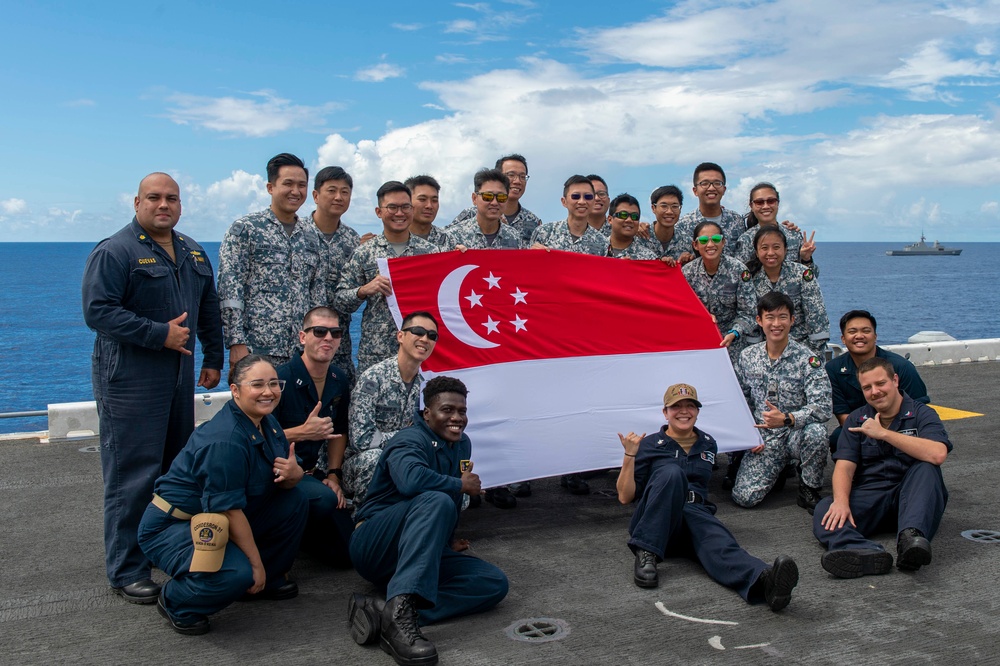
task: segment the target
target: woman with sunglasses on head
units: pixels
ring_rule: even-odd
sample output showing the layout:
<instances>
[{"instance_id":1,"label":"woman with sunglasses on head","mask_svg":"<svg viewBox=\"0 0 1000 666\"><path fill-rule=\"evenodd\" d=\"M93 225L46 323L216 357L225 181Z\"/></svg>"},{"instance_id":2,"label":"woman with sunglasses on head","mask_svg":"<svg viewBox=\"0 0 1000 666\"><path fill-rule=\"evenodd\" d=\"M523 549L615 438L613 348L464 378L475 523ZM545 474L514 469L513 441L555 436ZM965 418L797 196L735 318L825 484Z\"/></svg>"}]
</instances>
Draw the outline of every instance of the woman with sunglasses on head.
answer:
<instances>
[{"instance_id":1,"label":"woman with sunglasses on head","mask_svg":"<svg viewBox=\"0 0 1000 666\"><path fill-rule=\"evenodd\" d=\"M176 632L187 635L200 635L210 630L208 617L241 598L276 600L290 599L298 594L298 586L286 578L299 547L308 514L306 496L296 487L304 473L272 412L279 401L284 382L278 379L275 369L263 356L251 354L240 359L231 369L229 379L232 397L210 421L198 427L166 473L155 482L153 501L146 509L139 527L139 543L149 560L172 578L162 588L157 608Z\"/></svg>"},{"instance_id":2,"label":"woman with sunglasses on head","mask_svg":"<svg viewBox=\"0 0 1000 666\"><path fill-rule=\"evenodd\" d=\"M768 292L777 291L788 295L794 304L793 321L788 337L807 346L822 360L830 334L830 325L822 293L813 270L799 263L786 260L786 235L778 226L762 226L754 233L753 244L756 254L749 262L745 271L741 275L741 282L737 296L737 308L744 327L748 332L746 345L763 340L761 329L756 325L758 299Z\"/></svg>"},{"instance_id":3,"label":"woman with sunglasses on head","mask_svg":"<svg viewBox=\"0 0 1000 666\"><path fill-rule=\"evenodd\" d=\"M739 261L723 254L725 239L720 226L716 222L704 221L695 227L692 245L698 258L684 265L682 270L687 281L714 319L723 338L721 345L729 349L730 358L734 360L743 346L744 336L749 332L743 320L738 316L737 295L745 266Z\"/></svg>"},{"instance_id":4,"label":"woman with sunglasses on head","mask_svg":"<svg viewBox=\"0 0 1000 666\"><path fill-rule=\"evenodd\" d=\"M780 195L772 183L760 182L751 189L749 200L750 209L745 218L747 229L738 240L734 255L745 264L754 259L755 251L753 240L756 233L760 228L769 227L780 228L777 219L780 201ZM815 231L813 231L807 240L797 226L785 221L782 231L786 237L787 245L786 258L812 268L815 275L819 275L819 269L813 262L812 257L816 247L814 240Z\"/></svg>"}]
</instances>

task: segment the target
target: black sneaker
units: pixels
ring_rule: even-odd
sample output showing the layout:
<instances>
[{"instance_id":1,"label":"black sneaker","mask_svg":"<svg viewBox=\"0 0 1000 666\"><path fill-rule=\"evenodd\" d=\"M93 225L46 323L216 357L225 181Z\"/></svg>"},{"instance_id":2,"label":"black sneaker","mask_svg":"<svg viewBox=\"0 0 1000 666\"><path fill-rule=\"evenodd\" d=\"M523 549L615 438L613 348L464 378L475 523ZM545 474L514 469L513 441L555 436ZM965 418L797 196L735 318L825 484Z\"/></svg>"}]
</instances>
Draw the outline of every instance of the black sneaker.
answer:
<instances>
[{"instance_id":1,"label":"black sneaker","mask_svg":"<svg viewBox=\"0 0 1000 666\"><path fill-rule=\"evenodd\" d=\"M824 570L839 578L856 578L865 575L880 575L888 573L892 569L893 559L891 554L882 550L872 549L843 549L830 551L823 555L821 563Z\"/></svg>"},{"instance_id":2,"label":"black sneaker","mask_svg":"<svg viewBox=\"0 0 1000 666\"><path fill-rule=\"evenodd\" d=\"M783 609L790 603L792 589L797 585L799 578L798 567L791 557L786 555L782 555L777 557L770 569L764 571L761 576L764 580L764 599L772 611L779 611Z\"/></svg>"},{"instance_id":3,"label":"black sneaker","mask_svg":"<svg viewBox=\"0 0 1000 666\"><path fill-rule=\"evenodd\" d=\"M897 569L908 571L915 571L925 564L930 564L932 557L930 541L926 538L920 530L913 528L906 528L899 533L897 541Z\"/></svg>"}]
</instances>

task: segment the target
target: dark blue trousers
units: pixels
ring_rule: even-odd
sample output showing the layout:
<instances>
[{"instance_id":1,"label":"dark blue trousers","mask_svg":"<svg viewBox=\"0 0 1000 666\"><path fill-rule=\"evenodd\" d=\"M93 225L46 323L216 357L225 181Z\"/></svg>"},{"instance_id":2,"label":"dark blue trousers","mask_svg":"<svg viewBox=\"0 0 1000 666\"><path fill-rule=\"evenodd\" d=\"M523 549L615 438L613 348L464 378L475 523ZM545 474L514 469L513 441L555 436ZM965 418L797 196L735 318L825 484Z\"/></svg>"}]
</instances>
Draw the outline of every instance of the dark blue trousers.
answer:
<instances>
[{"instance_id":1,"label":"dark blue trousers","mask_svg":"<svg viewBox=\"0 0 1000 666\"><path fill-rule=\"evenodd\" d=\"M884 550L881 544L867 538L881 531L900 531L907 528L917 528L930 540L937 531L947 503L948 495L939 466L920 461L914 464L907 470L901 482L896 484L881 483L877 481L862 483L851 490L849 504L856 528L848 522L840 529L829 531L821 523L833 500L832 496L822 499L815 509L813 529L817 539L830 550L851 549L873 549Z\"/></svg>"},{"instance_id":2,"label":"dark blue trousers","mask_svg":"<svg viewBox=\"0 0 1000 666\"><path fill-rule=\"evenodd\" d=\"M679 465L663 464L654 468L634 512L630 526L629 548L633 550L640 549L654 553L661 560L671 556L685 557L698 561L713 580L737 591L746 601L751 601L751 588L768 565L743 550L729 531L705 504L687 503L688 483L683 469Z\"/></svg>"},{"instance_id":3,"label":"dark blue trousers","mask_svg":"<svg viewBox=\"0 0 1000 666\"><path fill-rule=\"evenodd\" d=\"M404 593L416 595L422 600L419 620L421 624L430 624L452 617L489 610L499 603L508 593L508 579L498 567L470 555L455 552L450 549L450 540L456 524L457 508L453 499L442 492L428 491L384 509L358 526L351 539L350 552L356 571L369 581L386 589L387 600Z\"/></svg>"},{"instance_id":4,"label":"dark blue trousers","mask_svg":"<svg viewBox=\"0 0 1000 666\"><path fill-rule=\"evenodd\" d=\"M163 586L164 605L173 619L183 624L193 623L226 607L241 597L253 584L252 568L248 559L241 549L231 541L227 544L222 568L216 572L188 572L194 550L189 521L182 521L168 516L150 503L145 510L139 530L139 539L142 549L152 562L172 578ZM308 515L308 500L298 488L274 491L266 502L259 503L254 510L246 513L267 577L267 587L284 584L298 550Z\"/></svg>"},{"instance_id":5,"label":"dark blue trousers","mask_svg":"<svg viewBox=\"0 0 1000 666\"><path fill-rule=\"evenodd\" d=\"M297 486L304 493L308 500L308 519L302 543L302 548L328 565L340 568L347 568L351 566L349 546L354 527L350 509L337 509L338 499L336 493L321 481L311 475L306 475Z\"/></svg>"},{"instance_id":6,"label":"dark blue trousers","mask_svg":"<svg viewBox=\"0 0 1000 666\"><path fill-rule=\"evenodd\" d=\"M120 343L102 335L97 335L92 360L92 380L100 423L101 456L104 484L104 531L107 576L112 586L119 587L150 577L151 565L138 546L137 531L143 512L151 499L155 480L165 472L187 441L194 427L194 390L193 361L175 352L148 350Z\"/></svg>"}]
</instances>

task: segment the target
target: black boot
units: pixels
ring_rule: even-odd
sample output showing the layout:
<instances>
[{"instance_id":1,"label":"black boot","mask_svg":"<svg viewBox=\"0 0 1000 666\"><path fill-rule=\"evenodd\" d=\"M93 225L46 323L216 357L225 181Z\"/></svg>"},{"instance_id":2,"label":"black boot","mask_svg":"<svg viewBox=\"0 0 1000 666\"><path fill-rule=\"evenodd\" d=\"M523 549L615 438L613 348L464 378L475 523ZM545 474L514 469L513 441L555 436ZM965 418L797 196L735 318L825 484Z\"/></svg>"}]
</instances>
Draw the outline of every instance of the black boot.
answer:
<instances>
[{"instance_id":1,"label":"black boot","mask_svg":"<svg viewBox=\"0 0 1000 666\"><path fill-rule=\"evenodd\" d=\"M925 537L921 531L915 528L907 528L900 531L897 541L897 554L896 565L898 569L908 571L918 570L922 565L930 564L932 557L930 541Z\"/></svg>"},{"instance_id":2,"label":"black boot","mask_svg":"<svg viewBox=\"0 0 1000 666\"><path fill-rule=\"evenodd\" d=\"M358 593L353 593L349 601L349 622L351 627L350 632L353 639L358 645L371 645L379 640L381 625L381 609L376 598Z\"/></svg>"},{"instance_id":3,"label":"black boot","mask_svg":"<svg viewBox=\"0 0 1000 666\"><path fill-rule=\"evenodd\" d=\"M822 498L818 488L814 488L808 485L803 481L801 476L799 476L799 482L797 498L797 504L801 507L806 509L810 515L814 514L815 507Z\"/></svg>"},{"instance_id":4,"label":"black boot","mask_svg":"<svg viewBox=\"0 0 1000 666\"><path fill-rule=\"evenodd\" d=\"M381 646L384 651L392 656L399 666L420 666L438 664L438 656L435 646L421 634L417 621L417 612L413 604L413 595L400 594L387 601L381 616Z\"/></svg>"},{"instance_id":5,"label":"black boot","mask_svg":"<svg viewBox=\"0 0 1000 666\"><path fill-rule=\"evenodd\" d=\"M634 572L634 581L637 586L645 588L652 588L658 586L658 577L656 557L654 553L641 549L637 549L635 553Z\"/></svg>"}]
</instances>

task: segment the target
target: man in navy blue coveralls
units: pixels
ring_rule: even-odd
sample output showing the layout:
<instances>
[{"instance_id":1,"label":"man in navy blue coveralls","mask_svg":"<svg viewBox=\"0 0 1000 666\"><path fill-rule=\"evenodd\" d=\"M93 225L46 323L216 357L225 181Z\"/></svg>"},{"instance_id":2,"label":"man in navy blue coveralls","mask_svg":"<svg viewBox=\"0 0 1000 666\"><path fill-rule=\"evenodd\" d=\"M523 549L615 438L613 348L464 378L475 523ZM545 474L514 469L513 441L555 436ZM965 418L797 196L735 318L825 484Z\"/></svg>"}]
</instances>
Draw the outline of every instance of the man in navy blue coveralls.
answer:
<instances>
[{"instance_id":1,"label":"man in navy blue coveralls","mask_svg":"<svg viewBox=\"0 0 1000 666\"><path fill-rule=\"evenodd\" d=\"M398 432L384 447L363 504L356 512L357 527L351 540L351 556L356 570L369 581L387 589L385 608L379 613L372 598L354 594L349 605L352 637L361 645L381 641L382 648L400 664L436 664L436 647L421 634L417 623L428 624L456 616L490 610L508 594L508 579L498 567L453 549L452 538L460 513L463 493L481 494L480 477L472 472L471 442L464 432L467 422L465 385L451 377L437 377L429 381L423 391L425 407L415 424ZM422 608L418 620L416 608Z\"/></svg>"},{"instance_id":2,"label":"man in navy blue coveralls","mask_svg":"<svg viewBox=\"0 0 1000 666\"><path fill-rule=\"evenodd\" d=\"M851 310L843 315L840 320L841 338L848 352L828 361L825 368L831 382L833 413L839 424L829 436L830 451L835 451L844 423L851 412L865 405L865 398L857 379L857 367L869 358L878 357L888 359L899 378L899 389L915 401L925 404L930 402L925 384L913 364L902 356L877 346L877 321L870 312L863 310Z\"/></svg>"},{"instance_id":3,"label":"man in navy blue coveralls","mask_svg":"<svg viewBox=\"0 0 1000 666\"><path fill-rule=\"evenodd\" d=\"M301 460L305 475L297 487L309 498L309 519L303 541L303 549L335 567L350 567L349 540L355 526L340 485L340 472L345 450L350 390L349 374L332 363L340 346L344 331L340 326L338 313L320 305L305 314L299 339L304 351L276 369L278 378L286 381L286 386L273 413L284 430L286 438L296 444L296 453Z\"/></svg>"},{"instance_id":4,"label":"man in navy blue coveralls","mask_svg":"<svg viewBox=\"0 0 1000 666\"><path fill-rule=\"evenodd\" d=\"M619 500L624 504L636 501L637 505L630 524L628 545L635 555L634 580L639 587L656 587L659 583L656 563L669 556L684 556L697 560L714 581L734 589L748 602L765 601L772 610L779 611L789 603L792 590L798 582L798 568L790 556L779 556L772 567L747 553L715 515L716 506L707 500L707 489L718 448L715 439L694 426L701 407L695 387L686 384L674 384L664 394L664 415L668 422L657 433L647 436L618 434L625 451L618 483Z\"/></svg>"},{"instance_id":5,"label":"man in navy blue coveralls","mask_svg":"<svg viewBox=\"0 0 1000 666\"><path fill-rule=\"evenodd\" d=\"M135 217L129 225L96 246L87 260L82 286L84 322L97 333L92 360L92 383L100 421L101 454L104 483L104 529L107 575L114 591L132 603L154 603L160 588L150 578L151 565L136 543L139 520L151 497L155 479L167 469L194 429L194 329L201 344L204 356L198 385L209 389L218 385L224 357L220 311L209 257L195 241L172 231L182 213L178 185L168 174L153 173L142 180L134 201Z\"/></svg>"},{"instance_id":6,"label":"man in navy blue coveralls","mask_svg":"<svg viewBox=\"0 0 1000 666\"><path fill-rule=\"evenodd\" d=\"M894 560L881 544L869 538L882 529L897 531L897 567L902 570L915 570L931 561L930 540L938 529L948 498L940 467L953 447L934 409L912 399L899 389L899 380L889 360L876 357L863 362L858 369L858 379L868 404L852 412L845 422L834 458L833 495L821 501L814 512L814 534L829 551L822 558L822 567L834 576L845 578L888 573Z\"/></svg>"}]
</instances>

